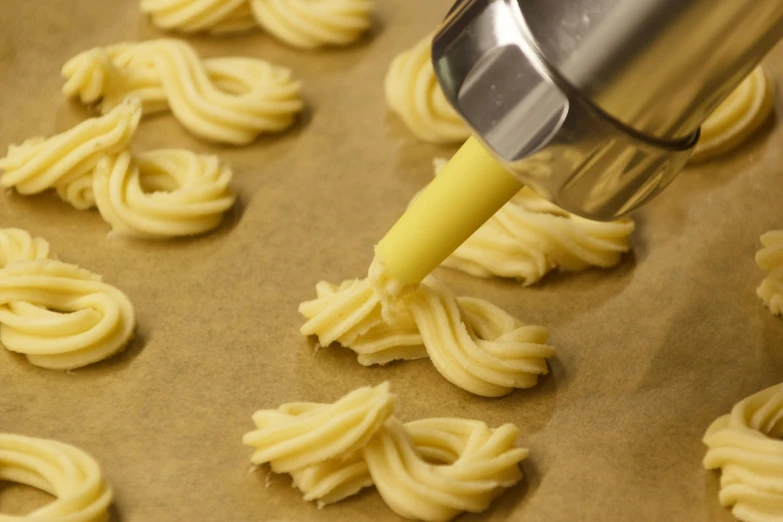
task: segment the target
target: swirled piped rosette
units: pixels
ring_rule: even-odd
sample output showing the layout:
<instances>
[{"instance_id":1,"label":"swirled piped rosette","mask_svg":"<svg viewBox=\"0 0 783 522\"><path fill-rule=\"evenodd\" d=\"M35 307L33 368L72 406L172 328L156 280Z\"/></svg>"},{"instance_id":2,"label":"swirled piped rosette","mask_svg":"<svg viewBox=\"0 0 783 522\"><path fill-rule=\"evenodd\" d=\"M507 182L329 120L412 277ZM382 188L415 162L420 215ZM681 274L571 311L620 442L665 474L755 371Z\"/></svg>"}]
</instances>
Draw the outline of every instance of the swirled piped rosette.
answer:
<instances>
[{"instance_id":1,"label":"swirled piped rosette","mask_svg":"<svg viewBox=\"0 0 783 522\"><path fill-rule=\"evenodd\" d=\"M109 510L112 500L112 491L108 484L104 481L101 470L97 462L85 452L75 447L56 441L9 434L0 434L0 481L4 481L22 484L42 490L54 497L53 501L23 516L12 516L0 515L0 520L9 521L94 522L106 522L109 518Z\"/></svg>"},{"instance_id":2,"label":"swirled piped rosette","mask_svg":"<svg viewBox=\"0 0 783 522\"><path fill-rule=\"evenodd\" d=\"M65 132L48 138L39 137L28 139L20 145L10 145L6 157L0 159L0 184L24 195L31 195L54 189L62 199L79 209L88 209L96 204L92 193L92 175L97 164L106 156L115 155L128 150L141 118L140 101L136 98L129 98L101 117L88 119Z\"/></svg>"},{"instance_id":3,"label":"swirled piped rosette","mask_svg":"<svg viewBox=\"0 0 783 522\"><path fill-rule=\"evenodd\" d=\"M310 49L326 46L344 46L354 42L372 26L371 14L374 6L372 0L249 0L252 11L258 24L266 31L281 41L294 47Z\"/></svg>"},{"instance_id":4,"label":"swirled piped rosette","mask_svg":"<svg viewBox=\"0 0 783 522\"><path fill-rule=\"evenodd\" d=\"M700 139L692 155L692 162L708 160L728 153L745 143L769 118L775 107L775 82L762 66L758 66L714 111L702 125Z\"/></svg>"},{"instance_id":5,"label":"swirled piped rosette","mask_svg":"<svg viewBox=\"0 0 783 522\"><path fill-rule=\"evenodd\" d=\"M285 454L286 464L283 468L292 476L294 485L303 493L305 500L314 501L323 506L342 500L374 485L390 508L403 517L428 521L447 521L465 511L476 513L486 510L494 499L523 478L518 464L528 456L528 449L513 447L520 431L509 423L493 430L481 421L453 418L434 418L402 423L392 416L393 397L385 383L373 388L360 388L332 404L308 403L290 403L273 410L262 410L253 415L257 430L244 435L244 443L257 448L251 460L255 465L270 462L272 471L281 472L280 455Z\"/></svg>"},{"instance_id":6,"label":"swirled piped rosette","mask_svg":"<svg viewBox=\"0 0 783 522\"><path fill-rule=\"evenodd\" d=\"M208 32L215 34L240 32L258 26L282 42L295 48L312 49L327 46L346 46L358 40L372 25L371 14L373 10L373 0L141 0L141 10L149 14L154 25L163 29L187 33Z\"/></svg>"},{"instance_id":7,"label":"swirled piped rosette","mask_svg":"<svg viewBox=\"0 0 783 522\"><path fill-rule=\"evenodd\" d=\"M161 39L135 43L122 43L86 51L69 60L61 71L66 80L62 93L79 99L86 104L99 104L102 111L107 112L131 95L141 98L144 114L168 110L194 135L207 140L238 145L249 144L261 134L281 132L290 127L303 104L299 96L300 83L294 80L290 71L261 60L245 58L218 58L202 60L188 43L174 39Z\"/></svg>"},{"instance_id":8,"label":"swirled piped rosette","mask_svg":"<svg viewBox=\"0 0 783 522\"><path fill-rule=\"evenodd\" d=\"M774 522L783 520L783 385L776 385L749 397L736 404L730 414L720 417L708 428L703 441L709 447L703 463L706 469L721 469L721 488L719 498L722 506L731 507L736 518L745 522Z\"/></svg>"},{"instance_id":9,"label":"swirled piped rosette","mask_svg":"<svg viewBox=\"0 0 783 522\"><path fill-rule=\"evenodd\" d=\"M114 231L127 235L153 238L197 235L215 228L222 222L224 214L234 204L235 196L229 185L233 173L214 156L200 155L181 149L161 149L138 154L134 156L127 152L113 157L107 157L97 166L94 178L93 189L98 210Z\"/></svg>"},{"instance_id":10,"label":"swirled piped rosette","mask_svg":"<svg viewBox=\"0 0 783 522\"><path fill-rule=\"evenodd\" d=\"M68 370L85 366L107 358L123 350L131 338L135 327L135 310L128 297L120 290L102 281L101 277L81 268L53 259L47 242L20 229L0 229L0 254L3 262L0 268L0 344L10 351L24 355L31 364L47 369Z\"/></svg>"},{"instance_id":11,"label":"swirled piped rosette","mask_svg":"<svg viewBox=\"0 0 783 522\"><path fill-rule=\"evenodd\" d=\"M409 129L421 140L438 143L459 142L466 140L470 135L470 131L447 100L437 81L431 61L431 43L433 36L429 34L412 48L396 56L392 62L385 80L385 93L389 108L400 117Z\"/></svg>"},{"instance_id":12,"label":"swirled piped rosette","mask_svg":"<svg viewBox=\"0 0 783 522\"><path fill-rule=\"evenodd\" d=\"M356 352L362 365L384 364L394 360L429 357L442 375L452 383L474 394L491 397L503 396L518 388L535 387L539 376L549 373L546 360L554 355L554 349L545 343L550 335L545 328L525 324L488 302L473 298L456 298L440 283L431 277L400 299L398 313L384 316L381 298L370 279L347 281L338 286L323 282L316 285L317 299L300 304L299 310L308 320L300 330L303 335L315 335L323 347L336 342Z\"/></svg>"},{"instance_id":13,"label":"swirled piped rosette","mask_svg":"<svg viewBox=\"0 0 783 522\"><path fill-rule=\"evenodd\" d=\"M763 247L756 255L756 261L759 266L769 272L757 290L757 294L774 315L783 315L783 229L765 233L761 238Z\"/></svg>"},{"instance_id":14,"label":"swirled piped rosette","mask_svg":"<svg viewBox=\"0 0 783 522\"><path fill-rule=\"evenodd\" d=\"M350 393L334 403L317 408L310 408L308 404L293 403L285 405L276 410L262 410L253 415L253 421L258 429L245 435L242 442L257 448L250 460L255 464L269 463L275 472L290 472L346 454L351 454L362 448L393 412L394 396L390 393L388 383L374 388L361 388Z\"/></svg>"},{"instance_id":15,"label":"swirled piped rosette","mask_svg":"<svg viewBox=\"0 0 783 522\"><path fill-rule=\"evenodd\" d=\"M223 34L240 32L253 28L256 24L248 0L142 0L140 5L142 12L149 14L154 25L164 30L174 30L186 33L209 32L215 34Z\"/></svg>"},{"instance_id":16,"label":"swirled piped rosette","mask_svg":"<svg viewBox=\"0 0 783 522\"><path fill-rule=\"evenodd\" d=\"M37 138L9 148L8 156L0 160L0 185L15 188L20 194L35 194L54 188L62 199L79 209L96 208L116 233L147 238L163 238L201 234L214 229L222 222L224 214L233 206L236 198L230 186L232 171L215 156L198 154L182 149L166 149L130 154L130 142L141 115L140 101L136 98L129 98L103 116L87 120L65 132L47 139Z\"/></svg>"},{"instance_id":17,"label":"swirled piped rosette","mask_svg":"<svg viewBox=\"0 0 783 522\"><path fill-rule=\"evenodd\" d=\"M49 243L45 239L38 237L34 237L28 232L24 230L16 228L8 228L4 229L0 229L0 269L4 268L12 263L20 261L30 261L44 259L49 259L54 257L51 252Z\"/></svg>"}]
</instances>

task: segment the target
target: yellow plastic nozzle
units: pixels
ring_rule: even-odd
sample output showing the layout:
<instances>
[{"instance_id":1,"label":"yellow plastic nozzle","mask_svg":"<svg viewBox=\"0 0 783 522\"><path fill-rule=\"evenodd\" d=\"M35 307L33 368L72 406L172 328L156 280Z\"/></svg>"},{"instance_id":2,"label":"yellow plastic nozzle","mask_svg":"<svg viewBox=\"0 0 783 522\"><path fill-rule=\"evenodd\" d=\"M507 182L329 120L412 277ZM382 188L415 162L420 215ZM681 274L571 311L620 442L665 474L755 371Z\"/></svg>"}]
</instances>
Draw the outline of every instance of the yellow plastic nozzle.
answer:
<instances>
[{"instance_id":1,"label":"yellow plastic nozzle","mask_svg":"<svg viewBox=\"0 0 783 522\"><path fill-rule=\"evenodd\" d=\"M474 138L470 138L461 148L443 170L420 195L377 246L376 254L383 266L386 276L405 285L418 284L439 265L519 191L524 186L515 178Z\"/></svg>"}]
</instances>

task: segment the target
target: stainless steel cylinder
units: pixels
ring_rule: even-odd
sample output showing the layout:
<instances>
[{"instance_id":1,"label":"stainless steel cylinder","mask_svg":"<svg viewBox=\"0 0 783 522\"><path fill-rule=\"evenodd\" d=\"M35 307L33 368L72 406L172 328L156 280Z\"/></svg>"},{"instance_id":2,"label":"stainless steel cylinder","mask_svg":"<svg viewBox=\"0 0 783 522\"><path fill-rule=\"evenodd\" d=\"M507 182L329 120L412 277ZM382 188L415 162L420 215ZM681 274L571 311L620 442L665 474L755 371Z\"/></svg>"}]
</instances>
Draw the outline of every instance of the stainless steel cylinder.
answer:
<instances>
[{"instance_id":1,"label":"stainless steel cylinder","mask_svg":"<svg viewBox=\"0 0 783 522\"><path fill-rule=\"evenodd\" d=\"M433 42L433 64L443 91L477 136L521 180L570 211L595 219L612 219L632 211L662 190L685 164L697 140L699 127L783 35L783 0L462 0L455 5Z\"/></svg>"},{"instance_id":2,"label":"stainless steel cylinder","mask_svg":"<svg viewBox=\"0 0 783 522\"><path fill-rule=\"evenodd\" d=\"M583 95L614 118L636 130L661 139L681 138L694 132L723 99L732 91L783 35L783 0L519 0L509 3L522 28L534 42L543 59Z\"/></svg>"}]
</instances>

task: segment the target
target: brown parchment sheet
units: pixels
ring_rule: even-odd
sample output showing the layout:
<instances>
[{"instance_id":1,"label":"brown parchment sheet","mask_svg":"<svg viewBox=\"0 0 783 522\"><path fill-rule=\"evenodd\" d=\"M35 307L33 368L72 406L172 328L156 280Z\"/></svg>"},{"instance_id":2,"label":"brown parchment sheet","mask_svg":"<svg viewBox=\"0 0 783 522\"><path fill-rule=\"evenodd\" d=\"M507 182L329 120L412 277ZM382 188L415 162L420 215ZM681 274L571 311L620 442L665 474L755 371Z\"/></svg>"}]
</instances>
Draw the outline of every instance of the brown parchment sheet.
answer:
<instances>
[{"instance_id":1,"label":"brown parchment sheet","mask_svg":"<svg viewBox=\"0 0 783 522\"><path fill-rule=\"evenodd\" d=\"M308 109L294 129L241 148L214 146L191 137L169 114L144 119L134 144L135 151L178 146L221 155L234 169L240 204L219 231L196 239L154 242L107 238L108 227L96 212L79 212L50 194L30 198L8 193L0 195L0 227L22 227L49 240L60 258L97 272L130 295L139 315L136 339L125 353L108 361L69 373L42 370L0 347L0 431L56 439L83 448L98 460L115 492L113 520L122 522L399 521L372 489L322 511L303 501L286 476L267 476L268 468L250 472L251 449L240 444L254 411L297 400L330 402L359 386L390 380L398 398L397 415L405 420L435 416L464 416L497 425L510 421L522 428L519 443L531 449L523 483L507 492L484 515L465 515L458 520L725 522L733 519L718 503L718 474L702 470L702 436L709 423L744 397L783 380L783 320L771 316L754 293L765 274L753 262L762 232L783 226L782 129L771 122L750 144L723 160L686 170L667 192L638 215L632 253L615 269L553 275L530 289L504 280L481 280L443 269L437 273L459 294L486 298L529 323L548 326L558 353L540 386L495 400L472 396L445 381L428 360L371 368L360 367L353 353L337 346L314 351L314 342L300 337L297 304L314 296L314 283L364 276L375 245L432 175L432 158L451 155L453 149L419 143L386 109L382 83L392 57L432 30L450 4L449 0L378 0L374 34L349 49L308 52L289 49L259 32L233 37L187 37L204 56L252 56L290 67L303 82ZM33 136L64 131L91 113L61 96L60 66L73 55L92 46L161 36L139 12L136 0L1 0L0 15L0 149ZM47 499L27 488L0 483L0 512L20 513ZM783 83L783 49L776 49L765 64Z\"/></svg>"}]
</instances>

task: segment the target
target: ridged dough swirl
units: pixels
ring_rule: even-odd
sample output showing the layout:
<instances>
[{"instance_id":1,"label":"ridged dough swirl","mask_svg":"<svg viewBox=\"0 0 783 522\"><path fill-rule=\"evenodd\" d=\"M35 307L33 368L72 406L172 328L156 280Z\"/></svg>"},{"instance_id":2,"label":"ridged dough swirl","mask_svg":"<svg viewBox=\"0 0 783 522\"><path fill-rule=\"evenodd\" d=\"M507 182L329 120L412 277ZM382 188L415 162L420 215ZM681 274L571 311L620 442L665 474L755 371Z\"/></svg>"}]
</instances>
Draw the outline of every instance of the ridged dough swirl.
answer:
<instances>
[{"instance_id":1,"label":"ridged dough swirl","mask_svg":"<svg viewBox=\"0 0 783 522\"><path fill-rule=\"evenodd\" d=\"M299 48L310 49L326 46L344 46L354 42L372 26L371 14L374 6L372 0L249 0L254 15L259 25L266 31L288 45Z\"/></svg>"},{"instance_id":2,"label":"ridged dough swirl","mask_svg":"<svg viewBox=\"0 0 783 522\"><path fill-rule=\"evenodd\" d=\"M385 80L385 90L388 107L394 112L399 115L409 129L421 140L438 143L462 142L470 136L470 131L447 100L437 81L431 61L431 46L433 35L428 35L412 48L396 56L393 60Z\"/></svg>"},{"instance_id":3,"label":"ridged dough swirl","mask_svg":"<svg viewBox=\"0 0 783 522\"><path fill-rule=\"evenodd\" d=\"M328 46L346 46L358 40L372 25L373 0L141 0L141 11L150 14L153 24L163 29L191 33L195 32L226 33L238 32L259 26L277 39L293 47L305 49L312 49Z\"/></svg>"},{"instance_id":4,"label":"ridged dough swirl","mask_svg":"<svg viewBox=\"0 0 783 522\"><path fill-rule=\"evenodd\" d=\"M300 83L293 80L290 71L259 60L244 58L222 58L201 60L193 48L182 40L160 39L137 43L124 43L88 50L71 59L64 65L62 72L67 81L63 88L65 95L78 98L85 104L99 104L103 111L108 111L129 96L140 96L145 114L168 109L194 135L207 140L238 145L248 144L264 132L281 132L292 125L303 104L299 97Z\"/></svg>"},{"instance_id":5,"label":"ridged dough swirl","mask_svg":"<svg viewBox=\"0 0 783 522\"><path fill-rule=\"evenodd\" d=\"M243 443L257 448L250 460L257 465L269 463L273 471L280 473L293 471L343 455L350 455L362 448L393 412L394 395L390 393L388 382L373 388L365 387L353 391L332 404L310 409L307 404L295 403L287 404L276 410L260 410L252 417L257 429L244 436Z\"/></svg>"},{"instance_id":6,"label":"ridged dough swirl","mask_svg":"<svg viewBox=\"0 0 783 522\"><path fill-rule=\"evenodd\" d=\"M101 277L81 268L55 260L47 242L19 229L0 229L0 254L3 258L0 270L0 342L10 351L25 355L31 364L47 369L66 370L82 367L107 358L121 351L131 339L135 325L135 311L127 296L116 288L103 282Z\"/></svg>"},{"instance_id":7,"label":"ridged dough swirl","mask_svg":"<svg viewBox=\"0 0 783 522\"><path fill-rule=\"evenodd\" d=\"M701 137L690 159L694 162L708 160L728 153L740 146L752 136L771 115L775 107L775 84L773 78L759 65L710 116L701 127Z\"/></svg>"},{"instance_id":8,"label":"ridged dough swirl","mask_svg":"<svg viewBox=\"0 0 783 522\"><path fill-rule=\"evenodd\" d=\"M0 269L4 268L12 263L22 261L29 261L54 258L50 250L50 245L45 239L38 237L34 237L28 232L24 230L16 228L8 228L4 229L0 229Z\"/></svg>"},{"instance_id":9,"label":"ridged dough swirl","mask_svg":"<svg viewBox=\"0 0 783 522\"><path fill-rule=\"evenodd\" d=\"M456 298L442 285L431 277L398 302L400 306L391 323L384 316L380 297L370 279L345 282L339 287L322 282L316 286L318 299L300 304L299 310L308 320L300 330L303 335L316 335L323 346L336 342L355 351L362 365L384 364L397 359L413 359L429 356L440 373L455 385L477 395L492 397L504 396L517 388L535 387L539 375L548 374L546 359L554 355L554 348L545 344L550 334L544 327L525 325L499 308L483 300L471 298Z\"/></svg>"},{"instance_id":10,"label":"ridged dough swirl","mask_svg":"<svg viewBox=\"0 0 783 522\"><path fill-rule=\"evenodd\" d=\"M704 466L708 469L721 469L722 475L721 480L720 503L726 507L734 506L732 510L735 517L745 522L783 522L783 385L776 385L749 397L737 404L729 415L722 416L711 425L705 434L704 442L709 448L704 460Z\"/></svg>"},{"instance_id":11,"label":"ridged dough swirl","mask_svg":"<svg viewBox=\"0 0 783 522\"><path fill-rule=\"evenodd\" d=\"M0 522L44 521L51 522L104 522L109 520L109 508L112 501L112 491L103 479L100 467L94 459L80 449L57 441L7 434L0 434L0 480L27 485L50 494L56 499L24 516L0 515Z\"/></svg>"},{"instance_id":12,"label":"ridged dough swirl","mask_svg":"<svg viewBox=\"0 0 783 522\"><path fill-rule=\"evenodd\" d=\"M783 230L769 231L760 237L763 247L756 255L756 262L760 267L770 272L757 289L757 294L774 315L783 315Z\"/></svg>"},{"instance_id":13,"label":"ridged dough swirl","mask_svg":"<svg viewBox=\"0 0 783 522\"><path fill-rule=\"evenodd\" d=\"M10 145L7 156L0 160L0 182L4 187L15 188L20 194L27 195L37 194L55 188L60 197L78 209L88 209L96 204L92 192L92 174L99 161L108 155L114 155L128 150L141 116L138 99L127 99L102 117L89 119L67 131L49 138L38 137L27 140L20 145Z\"/></svg>"},{"instance_id":14,"label":"ridged dough swirl","mask_svg":"<svg viewBox=\"0 0 783 522\"><path fill-rule=\"evenodd\" d=\"M100 277L76 266L49 259L13 263L0 271L0 341L8 350L25 355L31 364L48 369L63 370L79 368L110 357L123 349L132 336L135 323L135 312L127 296L116 288L103 282Z\"/></svg>"},{"instance_id":15,"label":"ridged dough swirl","mask_svg":"<svg viewBox=\"0 0 783 522\"><path fill-rule=\"evenodd\" d=\"M581 271L591 267L609 268L619 264L623 254L631 250L630 238L635 228L634 222L629 219L607 222L592 221L569 213L542 198L526 186L450 256L442 265L479 277L502 277L516 279L527 285L539 282L548 272L558 269L565 271ZM435 160L436 173L445 165L445 160Z\"/></svg>"},{"instance_id":16,"label":"ridged dough swirl","mask_svg":"<svg viewBox=\"0 0 783 522\"><path fill-rule=\"evenodd\" d=\"M428 419L405 425L392 418L362 451L374 484L388 506L402 517L435 522L448 521L463 512L479 513L487 509L493 500L505 490L519 482L523 478L518 464L528 456L528 450L513 447L520 430L509 424L493 430L482 422L459 419ZM435 443L429 462L418 448L408 430L414 430L421 437L427 437ZM443 456L442 460L431 456ZM449 458L451 453L456 459Z\"/></svg>"},{"instance_id":17,"label":"ridged dough swirl","mask_svg":"<svg viewBox=\"0 0 783 522\"><path fill-rule=\"evenodd\" d=\"M247 0L141 0L141 11L149 14L154 25L165 30L174 30L187 33L206 32L217 34L223 34L241 32L256 27L256 22Z\"/></svg>"},{"instance_id":18,"label":"ridged dough swirl","mask_svg":"<svg viewBox=\"0 0 783 522\"><path fill-rule=\"evenodd\" d=\"M323 446L331 449L323 453L332 457L290 471L294 484L303 494L306 501L317 501L320 508L358 493L361 489L375 485L389 507L403 517L428 521L447 521L464 511L477 513L485 510L496 497L523 478L518 464L528 456L528 449L513 447L520 430L509 423L493 430L481 421L451 418L424 419L403 424L392 416L390 406L385 422L365 423L373 432L362 431L363 444L358 450L354 444L344 453L334 454L331 433L324 441L309 435L308 446L303 446L299 437L294 434L292 442L310 462L313 454ZM345 397L333 405L314 403L295 403L284 405L276 410L262 410L253 417L259 430L246 435L246 439L254 434L285 429L298 433L311 433L312 418L325 415ZM372 388L363 388L345 396L355 398L360 393L369 408L377 398L373 393L388 394L388 383ZM347 422L346 433L354 430L353 424ZM266 451L267 446L256 443L251 445ZM277 441L270 446L279 446L281 442ZM332 429L338 422L330 421Z\"/></svg>"},{"instance_id":19,"label":"ridged dough swirl","mask_svg":"<svg viewBox=\"0 0 783 522\"><path fill-rule=\"evenodd\" d=\"M104 116L88 120L61 134L50 138L29 140L19 147L11 146L7 157L0 161L0 169L5 170L0 179L0 184L16 188L21 194L33 194L54 188L63 199L79 209L96 208L116 233L149 238L162 238L200 234L214 229L222 222L224 213L235 203L235 196L229 185L233 172L215 156L201 155L182 149L155 150L134 155L130 154L130 141L142 114L138 98L129 98Z\"/></svg>"},{"instance_id":20,"label":"ridged dough swirl","mask_svg":"<svg viewBox=\"0 0 783 522\"><path fill-rule=\"evenodd\" d=\"M115 232L132 236L155 238L197 235L215 228L222 222L224 214L234 204L235 196L229 185L232 175L231 169L220 163L217 157L197 154L181 149L161 149L138 154L133 158L129 152L106 158L97 166L94 179L94 193L98 210Z\"/></svg>"}]
</instances>

